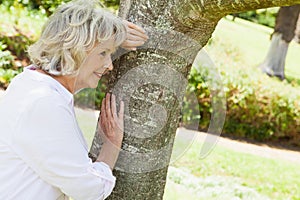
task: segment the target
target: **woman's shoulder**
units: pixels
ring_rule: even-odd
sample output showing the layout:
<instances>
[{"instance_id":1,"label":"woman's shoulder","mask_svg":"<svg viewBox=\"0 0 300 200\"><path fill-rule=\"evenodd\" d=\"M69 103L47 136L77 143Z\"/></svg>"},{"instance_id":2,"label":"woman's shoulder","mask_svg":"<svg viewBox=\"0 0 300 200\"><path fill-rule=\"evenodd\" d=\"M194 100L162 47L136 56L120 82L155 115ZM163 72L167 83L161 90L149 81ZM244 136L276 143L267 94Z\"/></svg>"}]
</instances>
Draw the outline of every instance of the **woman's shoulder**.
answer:
<instances>
[{"instance_id":1,"label":"woman's shoulder","mask_svg":"<svg viewBox=\"0 0 300 200\"><path fill-rule=\"evenodd\" d=\"M32 101L43 98L48 99L54 103L62 103L66 100L65 95L72 101L72 95L67 95L61 92L61 88L57 86L56 81L52 78L29 69L25 69L22 73L15 77L7 89L6 96L11 96L12 99L23 99L23 100L27 99Z\"/></svg>"},{"instance_id":2,"label":"woman's shoulder","mask_svg":"<svg viewBox=\"0 0 300 200\"><path fill-rule=\"evenodd\" d=\"M38 85L35 87L29 87L21 88L23 87L10 88L10 89L3 98L0 104L0 108L7 110L12 114L16 115L20 115L22 113L26 113L28 114L35 111L37 109L44 112L44 114L48 112L56 112L59 110L60 112L65 111L63 112L72 113L72 109L66 102L62 96L56 91L50 88L46 85Z\"/></svg>"}]
</instances>

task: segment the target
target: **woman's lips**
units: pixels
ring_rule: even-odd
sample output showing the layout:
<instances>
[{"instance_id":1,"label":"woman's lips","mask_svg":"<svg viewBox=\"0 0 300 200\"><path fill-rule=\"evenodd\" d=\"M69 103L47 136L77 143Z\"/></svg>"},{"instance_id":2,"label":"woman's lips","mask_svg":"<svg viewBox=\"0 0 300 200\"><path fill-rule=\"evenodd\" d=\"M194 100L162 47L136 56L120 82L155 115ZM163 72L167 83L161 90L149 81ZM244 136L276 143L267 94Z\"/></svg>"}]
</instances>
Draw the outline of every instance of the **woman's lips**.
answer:
<instances>
[{"instance_id":1,"label":"woman's lips","mask_svg":"<svg viewBox=\"0 0 300 200\"><path fill-rule=\"evenodd\" d=\"M94 72L95 75L100 79L101 78L103 74L101 73Z\"/></svg>"},{"instance_id":2,"label":"woman's lips","mask_svg":"<svg viewBox=\"0 0 300 200\"><path fill-rule=\"evenodd\" d=\"M104 75L108 73L109 70L104 71L103 73L95 72L93 73L97 76L99 77L97 78L100 78Z\"/></svg>"}]
</instances>

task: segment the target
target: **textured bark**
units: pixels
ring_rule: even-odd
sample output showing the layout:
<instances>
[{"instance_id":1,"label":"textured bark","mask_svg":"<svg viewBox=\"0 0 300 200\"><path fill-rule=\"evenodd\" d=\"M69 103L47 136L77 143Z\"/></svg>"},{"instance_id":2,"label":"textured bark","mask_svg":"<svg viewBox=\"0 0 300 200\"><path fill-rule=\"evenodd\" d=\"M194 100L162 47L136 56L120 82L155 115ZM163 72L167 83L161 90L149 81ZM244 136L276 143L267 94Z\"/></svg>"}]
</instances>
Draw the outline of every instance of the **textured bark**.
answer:
<instances>
[{"instance_id":1,"label":"textured bark","mask_svg":"<svg viewBox=\"0 0 300 200\"><path fill-rule=\"evenodd\" d=\"M274 33L281 33L282 35L282 39L288 43L290 43L293 38L294 38L295 34L296 27L300 10L300 5L293 5L295 6L281 7L279 10L278 15L276 19L276 23Z\"/></svg>"},{"instance_id":2,"label":"textured bark","mask_svg":"<svg viewBox=\"0 0 300 200\"><path fill-rule=\"evenodd\" d=\"M202 1L196 0L170 0L166 1L156 0L122 0L119 15L142 26L147 30L150 40L144 47L135 52L117 52L114 64L115 68L109 83L109 90L116 94L119 99L125 99L125 104L129 107L125 112L125 136L122 147L122 151L119 157L116 167L113 172L117 179L116 186L112 194L108 199L145 199L158 200L163 198L167 171L175 135L178 124L181 102L185 91L186 81L192 63L198 52L209 40L220 18L230 13L238 12L273 6L279 6L300 3L300 0L242 0L238 1L220 0L206 0ZM95 137L90 153L91 158L96 158L102 143ZM133 126L131 122L135 123L139 126Z\"/></svg>"},{"instance_id":3,"label":"textured bark","mask_svg":"<svg viewBox=\"0 0 300 200\"><path fill-rule=\"evenodd\" d=\"M271 76L275 76L283 80L285 77L284 73L286 56L289 44L295 36L295 33L300 10L300 5L293 5L295 6L282 7L280 8L276 19L276 23L275 27L274 32L271 37L271 44L267 55L264 61L260 66L263 72Z\"/></svg>"},{"instance_id":4,"label":"textured bark","mask_svg":"<svg viewBox=\"0 0 300 200\"><path fill-rule=\"evenodd\" d=\"M295 37L295 41L298 43L300 43L300 18L298 15L298 18L296 26Z\"/></svg>"}]
</instances>

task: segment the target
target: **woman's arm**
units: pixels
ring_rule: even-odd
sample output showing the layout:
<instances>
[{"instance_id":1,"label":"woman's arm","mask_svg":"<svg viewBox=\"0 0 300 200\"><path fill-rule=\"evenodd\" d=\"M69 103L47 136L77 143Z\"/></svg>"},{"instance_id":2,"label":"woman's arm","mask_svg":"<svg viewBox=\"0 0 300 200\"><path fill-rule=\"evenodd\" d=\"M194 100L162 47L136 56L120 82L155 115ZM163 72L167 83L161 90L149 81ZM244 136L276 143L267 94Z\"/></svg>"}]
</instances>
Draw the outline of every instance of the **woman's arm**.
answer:
<instances>
[{"instance_id":1,"label":"woman's arm","mask_svg":"<svg viewBox=\"0 0 300 200\"><path fill-rule=\"evenodd\" d=\"M13 144L12 148L26 164L42 179L49 184L60 189L62 192L76 200L93 200L106 198L111 192L115 184L115 179L109 167L103 163L97 162L94 164L88 156L88 150L81 141L76 128L76 120L73 115L72 107L66 104L65 100L53 92L53 94L40 98L31 105L27 106L21 117L16 125L15 133L12 137Z\"/></svg>"}]
</instances>

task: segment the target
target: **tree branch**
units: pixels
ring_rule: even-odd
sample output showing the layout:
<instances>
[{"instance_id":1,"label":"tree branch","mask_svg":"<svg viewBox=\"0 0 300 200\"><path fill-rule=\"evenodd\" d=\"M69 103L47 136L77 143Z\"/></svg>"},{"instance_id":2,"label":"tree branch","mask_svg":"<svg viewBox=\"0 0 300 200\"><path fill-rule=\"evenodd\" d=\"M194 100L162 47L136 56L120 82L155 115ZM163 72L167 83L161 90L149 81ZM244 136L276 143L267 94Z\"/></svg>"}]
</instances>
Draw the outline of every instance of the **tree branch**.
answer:
<instances>
[{"instance_id":1,"label":"tree branch","mask_svg":"<svg viewBox=\"0 0 300 200\"><path fill-rule=\"evenodd\" d=\"M223 17L229 14L242 12L259 9L263 8L276 7L288 6L293 5L300 4L300 0L190 0L190 5L194 5L201 4L196 7L200 8L200 12L205 13L209 12L212 16L217 17Z\"/></svg>"}]
</instances>

